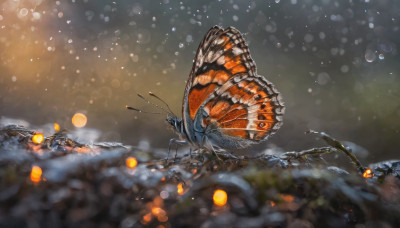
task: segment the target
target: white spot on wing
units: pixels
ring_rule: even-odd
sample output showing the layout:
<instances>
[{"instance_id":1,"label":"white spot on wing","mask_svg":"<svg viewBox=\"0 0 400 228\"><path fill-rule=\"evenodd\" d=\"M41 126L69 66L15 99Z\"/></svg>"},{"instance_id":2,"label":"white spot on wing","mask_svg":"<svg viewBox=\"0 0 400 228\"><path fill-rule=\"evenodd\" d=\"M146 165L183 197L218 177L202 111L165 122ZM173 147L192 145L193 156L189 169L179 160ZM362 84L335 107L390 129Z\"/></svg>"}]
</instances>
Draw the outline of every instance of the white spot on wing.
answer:
<instances>
[{"instance_id":1,"label":"white spot on wing","mask_svg":"<svg viewBox=\"0 0 400 228\"><path fill-rule=\"evenodd\" d=\"M234 47L232 50L232 51L235 56L239 55L243 53L243 50L237 47Z\"/></svg>"},{"instance_id":2,"label":"white spot on wing","mask_svg":"<svg viewBox=\"0 0 400 228\"><path fill-rule=\"evenodd\" d=\"M215 44L219 45L223 43L225 41L222 39L217 39L215 42Z\"/></svg>"},{"instance_id":3,"label":"white spot on wing","mask_svg":"<svg viewBox=\"0 0 400 228\"><path fill-rule=\"evenodd\" d=\"M211 60L213 56L214 52L210 51L209 51L207 55L206 61L210 63L213 62Z\"/></svg>"},{"instance_id":4,"label":"white spot on wing","mask_svg":"<svg viewBox=\"0 0 400 228\"><path fill-rule=\"evenodd\" d=\"M224 56L222 56L218 58L217 63L219 65L224 65L225 64L225 60Z\"/></svg>"}]
</instances>

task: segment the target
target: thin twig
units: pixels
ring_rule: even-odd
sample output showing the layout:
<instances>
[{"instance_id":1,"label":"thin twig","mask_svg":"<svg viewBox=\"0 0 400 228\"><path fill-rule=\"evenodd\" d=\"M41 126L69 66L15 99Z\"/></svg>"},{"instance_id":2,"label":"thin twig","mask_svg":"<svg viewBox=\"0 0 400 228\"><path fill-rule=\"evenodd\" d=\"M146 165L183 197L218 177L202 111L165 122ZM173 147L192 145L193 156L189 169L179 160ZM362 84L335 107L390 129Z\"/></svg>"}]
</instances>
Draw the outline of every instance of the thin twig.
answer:
<instances>
[{"instance_id":1,"label":"thin twig","mask_svg":"<svg viewBox=\"0 0 400 228\"><path fill-rule=\"evenodd\" d=\"M326 143L332 147L337 149L345 153L357 167L360 172L363 173L364 173L366 169L351 151L348 150L342 143L323 132L319 132L312 130L310 130L305 133L307 134L316 134L320 136Z\"/></svg>"}]
</instances>

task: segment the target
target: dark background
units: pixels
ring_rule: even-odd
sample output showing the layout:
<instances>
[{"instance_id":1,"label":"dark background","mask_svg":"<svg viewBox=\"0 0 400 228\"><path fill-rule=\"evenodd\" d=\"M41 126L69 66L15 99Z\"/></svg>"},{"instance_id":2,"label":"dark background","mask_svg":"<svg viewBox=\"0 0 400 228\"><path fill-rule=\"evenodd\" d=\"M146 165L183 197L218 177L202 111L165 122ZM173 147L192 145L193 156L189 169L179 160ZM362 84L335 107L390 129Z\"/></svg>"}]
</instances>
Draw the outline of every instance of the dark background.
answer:
<instances>
[{"instance_id":1,"label":"dark background","mask_svg":"<svg viewBox=\"0 0 400 228\"><path fill-rule=\"evenodd\" d=\"M214 25L234 26L243 33L258 68L258 73L265 76L274 83L283 96L286 108L283 127L267 143L253 147L253 151L277 146L285 151L298 150L324 145L313 137L303 134L308 129L324 131L340 140L349 141L359 145L357 151L369 151L368 161L398 158L400 120L400 78L400 60L397 48L400 42L400 2L387 0L339 1L328 0L244 1L116 1L82 0L57 1L43 0L5 0L0 3L0 114L3 124L24 120L41 130L47 124L55 122L72 131L77 131L71 123L71 118L76 111L86 114L88 122L85 128L80 130L82 137L91 140L120 141L127 144L148 144L152 147L167 147L170 138L175 136L167 127L164 115L151 115L130 112L124 109L126 104L150 111L156 110L142 101L135 94L152 91L167 101L175 112L180 114L183 92L197 47L204 34Z\"/></svg>"}]
</instances>

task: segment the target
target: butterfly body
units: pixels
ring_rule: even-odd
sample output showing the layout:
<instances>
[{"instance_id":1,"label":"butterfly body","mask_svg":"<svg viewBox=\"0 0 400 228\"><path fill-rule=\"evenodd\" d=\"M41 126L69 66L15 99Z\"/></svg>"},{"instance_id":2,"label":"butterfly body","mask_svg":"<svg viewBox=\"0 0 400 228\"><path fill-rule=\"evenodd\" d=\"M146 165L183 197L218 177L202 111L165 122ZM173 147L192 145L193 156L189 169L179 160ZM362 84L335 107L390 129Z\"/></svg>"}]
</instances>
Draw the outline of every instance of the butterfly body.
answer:
<instances>
[{"instance_id":1,"label":"butterfly body","mask_svg":"<svg viewBox=\"0 0 400 228\"><path fill-rule=\"evenodd\" d=\"M214 25L208 32L200 43L190 75L185 89L182 112L182 118L168 116L167 120L174 128L180 136L193 146L211 149L215 147L230 149L245 148L252 144L264 141L282 125L282 116L284 112L284 107L279 93L272 84L262 76L257 74L255 64L250 55L246 44L239 31L232 27L224 29Z\"/></svg>"}]
</instances>

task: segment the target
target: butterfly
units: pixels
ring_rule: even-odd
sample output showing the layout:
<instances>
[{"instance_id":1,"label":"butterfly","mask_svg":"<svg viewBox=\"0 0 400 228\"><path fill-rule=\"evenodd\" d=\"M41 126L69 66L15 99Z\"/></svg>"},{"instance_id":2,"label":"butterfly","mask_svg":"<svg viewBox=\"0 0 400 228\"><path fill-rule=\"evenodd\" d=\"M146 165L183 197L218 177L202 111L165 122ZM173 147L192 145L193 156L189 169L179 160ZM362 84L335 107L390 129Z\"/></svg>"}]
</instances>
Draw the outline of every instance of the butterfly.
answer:
<instances>
[{"instance_id":1,"label":"butterfly","mask_svg":"<svg viewBox=\"0 0 400 228\"><path fill-rule=\"evenodd\" d=\"M171 124L180 137L179 139L171 139L170 144L175 143L188 143L194 147L208 149L214 151L215 147L223 149L234 149L245 148L253 144L265 141L269 136L277 131L282 125L282 118L285 109L280 94L276 89L274 85L262 76L257 74L255 63L251 57L247 46L240 32L235 27L222 28L214 25L205 35L198 48L192 69L185 88L182 107L182 118L172 115L167 116L167 122Z\"/></svg>"}]
</instances>

